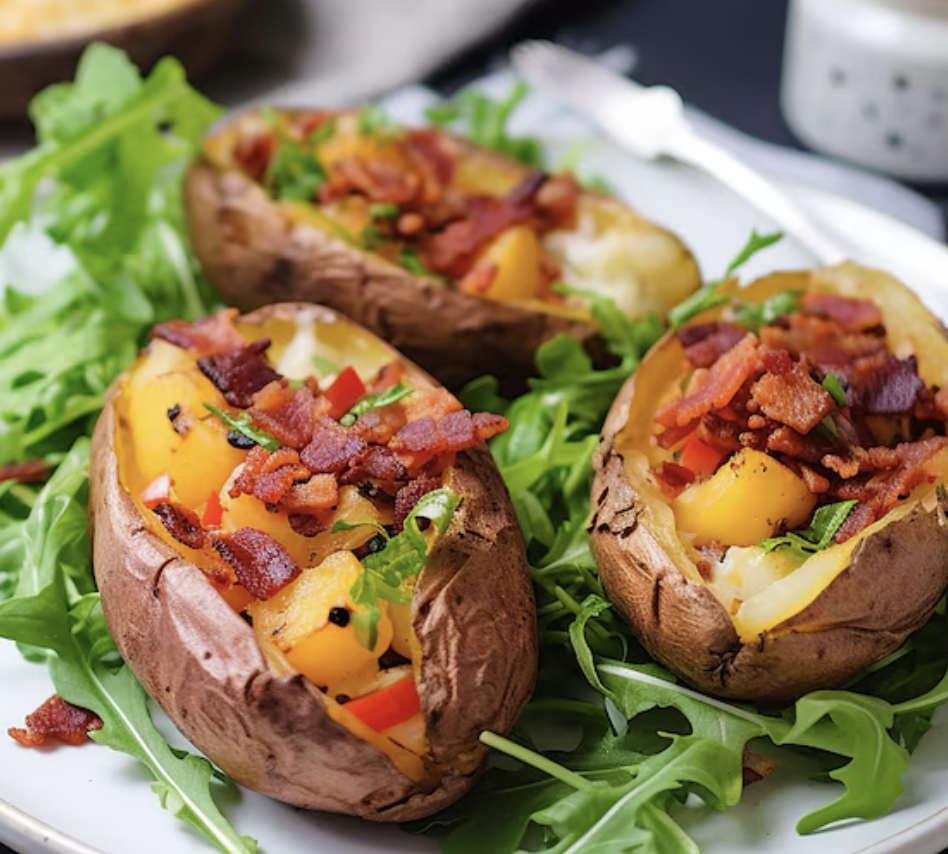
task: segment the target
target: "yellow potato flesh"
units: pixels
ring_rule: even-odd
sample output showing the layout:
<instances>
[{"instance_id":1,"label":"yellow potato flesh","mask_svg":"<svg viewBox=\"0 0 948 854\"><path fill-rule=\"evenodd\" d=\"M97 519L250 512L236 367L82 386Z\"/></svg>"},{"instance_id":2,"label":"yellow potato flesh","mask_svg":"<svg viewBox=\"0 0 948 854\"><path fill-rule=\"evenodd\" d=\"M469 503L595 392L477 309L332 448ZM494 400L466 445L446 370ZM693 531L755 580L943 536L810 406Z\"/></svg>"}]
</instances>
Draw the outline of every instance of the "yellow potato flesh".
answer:
<instances>
[{"instance_id":1,"label":"yellow potato flesh","mask_svg":"<svg viewBox=\"0 0 948 854\"><path fill-rule=\"evenodd\" d=\"M535 231L527 226L520 225L508 228L491 244L475 265L472 271L461 283L461 288L483 297L500 301L527 300L535 296L541 283L543 255L539 239ZM479 291L476 284L479 271L486 266L494 271L489 287L483 291Z\"/></svg>"},{"instance_id":2,"label":"yellow potato flesh","mask_svg":"<svg viewBox=\"0 0 948 854\"><path fill-rule=\"evenodd\" d=\"M235 467L243 462L247 453L230 446L227 441L228 428L204 407L205 402L226 409L227 405L220 393L198 369L194 358L185 351L157 339L151 345L150 351L131 372L120 401L122 418L126 422L137 474L127 485L135 497L149 484L162 474L169 473L176 499L191 509L197 509L206 503L211 492L219 491ZM179 412L173 423L168 414L175 407Z\"/></svg>"},{"instance_id":3,"label":"yellow potato flesh","mask_svg":"<svg viewBox=\"0 0 948 854\"><path fill-rule=\"evenodd\" d=\"M221 493L222 517L221 528L232 532L247 527L263 531L282 545L300 567L314 567L334 551L354 551L374 537L378 531L370 525L332 534L331 528L337 522L388 524L392 521L389 514L383 514L371 502L359 495L356 487L348 486L341 488L339 504L326 531L313 537L306 537L292 531L286 511L269 512L263 503L251 495L244 494L231 499L226 485Z\"/></svg>"},{"instance_id":4,"label":"yellow potato flesh","mask_svg":"<svg viewBox=\"0 0 948 854\"><path fill-rule=\"evenodd\" d=\"M371 679L378 670L377 660L392 642L392 625L387 616L387 603L379 603L384 614L378 624L378 639L372 650L358 642L351 618L345 627L330 622L329 615L333 608L345 609L351 615L364 610L352 602L349 592L362 573L362 566L351 552L335 552L314 568L306 570L294 581L269 600L254 603L250 609L259 643L275 645L293 668L335 696Z\"/></svg>"},{"instance_id":5,"label":"yellow potato flesh","mask_svg":"<svg viewBox=\"0 0 948 854\"><path fill-rule=\"evenodd\" d=\"M715 542L725 546L748 546L772 536L781 528L792 529L802 526L810 517L817 500L798 475L766 453L750 449L742 449L707 480L687 487L673 503L678 528L686 534L694 534L693 545L705 545Z\"/></svg>"}]
</instances>

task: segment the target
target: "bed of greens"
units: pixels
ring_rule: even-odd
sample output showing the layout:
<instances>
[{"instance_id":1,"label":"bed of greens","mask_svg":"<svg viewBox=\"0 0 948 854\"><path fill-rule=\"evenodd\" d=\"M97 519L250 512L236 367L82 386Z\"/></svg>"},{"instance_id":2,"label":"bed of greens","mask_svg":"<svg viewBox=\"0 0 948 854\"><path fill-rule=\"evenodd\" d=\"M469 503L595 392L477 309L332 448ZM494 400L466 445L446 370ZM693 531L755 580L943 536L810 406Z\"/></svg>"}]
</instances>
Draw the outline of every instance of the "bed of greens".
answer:
<instances>
[{"instance_id":1,"label":"bed of greens","mask_svg":"<svg viewBox=\"0 0 948 854\"><path fill-rule=\"evenodd\" d=\"M471 408L505 413L512 427L491 445L522 523L538 597L542 652L539 688L511 740L484 733L498 758L473 794L452 809L409 829L435 835L449 854L503 854L524 849L551 852L696 852L698 848L676 821L676 812L690 795L720 811L740 801L748 764L772 745L807 750L825 777L826 806L799 818L798 832L806 834L847 819L872 819L887 813L903 791L902 776L937 707L948 702L948 619L943 601L930 624L845 691L819 691L784 709L761 709L712 700L677 684L672 675L649 660L613 614L598 581L588 536L590 461L604 417L617 391L664 328L657 317L631 322L606 301L593 297L593 310L619 365L597 371L576 340L551 340L535 354L538 373L527 395L504 401L489 377L469 385L463 398ZM0 482L0 636L17 643L28 660L47 663L55 690L70 702L93 710L105 723L93 739L141 761L151 773L159 802L225 852L255 851L257 843L234 829L213 798L215 771L204 759L172 749L155 728L145 693L118 657L102 617L93 580L86 513L89 436L109 383L132 360L151 325L166 318L198 318L216 304L186 244L179 180L202 135L221 112L189 86L177 62L164 59L144 80L121 53L99 45L87 51L74 81L38 95L32 109L39 145L0 170L0 465L42 458L53 473L45 485ZM508 137L504 124L520 93L499 105L471 92L432 118L467 125L474 138L528 159L537 156L537 143ZM675 313L676 322L718 299L713 282ZM774 238L754 236L727 274Z\"/></svg>"}]
</instances>

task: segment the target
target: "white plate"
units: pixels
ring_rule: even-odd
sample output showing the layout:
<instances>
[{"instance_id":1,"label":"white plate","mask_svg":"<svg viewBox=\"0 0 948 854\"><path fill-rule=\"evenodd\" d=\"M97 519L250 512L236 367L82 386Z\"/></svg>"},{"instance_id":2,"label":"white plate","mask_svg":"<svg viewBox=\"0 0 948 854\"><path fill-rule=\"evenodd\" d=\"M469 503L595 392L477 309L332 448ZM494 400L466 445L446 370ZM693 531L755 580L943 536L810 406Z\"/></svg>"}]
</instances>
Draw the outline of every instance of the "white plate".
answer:
<instances>
[{"instance_id":1,"label":"white plate","mask_svg":"<svg viewBox=\"0 0 948 854\"><path fill-rule=\"evenodd\" d=\"M22 749L0 733L0 840L27 854L208 854L212 849L188 827L159 808L144 772L131 759L93 745L44 751ZM741 805L721 815L689 807L681 820L706 854L934 854L948 844L948 740L948 715L941 715L912 761L906 780L906 791L891 814L874 822L858 822L803 838L793 829L800 816L839 795L838 786L810 781L811 770L792 754L782 754L778 773L747 790ZM707 276L717 276L742 246L752 227L768 231L770 224L714 182L686 168L668 164L647 164L631 160L606 144L596 142L582 160L588 171L607 176L617 190L646 214L676 230L694 250ZM305 813L245 791L224 805L240 832L254 836L269 854L378 854L382 852L435 852L438 846L398 830L342 818ZM802 202L841 236L867 237L875 253L853 253L863 260L884 260L916 287L943 318L948 318L948 250L923 235L870 210L817 190L793 187ZM52 692L45 669L24 663L11 643L0 643L0 728L17 725ZM747 275L810 264L808 256L788 242L758 257L747 267Z\"/></svg>"}]
</instances>

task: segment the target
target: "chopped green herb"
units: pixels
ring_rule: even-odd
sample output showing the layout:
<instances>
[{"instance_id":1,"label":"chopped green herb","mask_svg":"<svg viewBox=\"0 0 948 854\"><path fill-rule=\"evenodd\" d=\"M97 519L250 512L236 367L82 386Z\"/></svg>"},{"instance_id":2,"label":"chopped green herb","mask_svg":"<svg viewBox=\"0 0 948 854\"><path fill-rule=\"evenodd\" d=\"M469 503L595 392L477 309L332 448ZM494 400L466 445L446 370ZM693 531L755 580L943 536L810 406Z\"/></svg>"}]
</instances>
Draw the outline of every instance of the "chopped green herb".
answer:
<instances>
[{"instance_id":1,"label":"chopped green herb","mask_svg":"<svg viewBox=\"0 0 948 854\"><path fill-rule=\"evenodd\" d=\"M441 278L438 274L434 273L426 268L422 262L418 253L413 247L403 247L399 252L398 262L401 267L414 274L431 278Z\"/></svg>"},{"instance_id":2,"label":"chopped green herb","mask_svg":"<svg viewBox=\"0 0 948 854\"><path fill-rule=\"evenodd\" d=\"M203 405L227 426L269 451L274 452L281 448L281 443L273 436L253 426L249 415L243 411L237 419L233 418L218 408L205 402Z\"/></svg>"},{"instance_id":3,"label":"chopped green herb","mask_svg":"<svg viewBox=\"0 0 948 854\"><path fill-rule=\"evenodd\" d=\"M374 409L380 409L397 402L411 395L414 390L409 386L398 383L380 393L367 395L358 401L349 412L340 419L340 423L345 426L350 426L354 424L359 416Z\"/></svg>"},{"instance_id":4,"label":"chopped green herb","mask_svg":"<svg viewBox=\"0 0 948 854\"><path fill-rule=\"evenodd\" d=\"M329 120L319 125L310 135L307 141L309 145L317 147L335 135L336 131L336 124L334 120Z\"/></svg>"},{"instance_id":5,"label":"chopped green herb","mask_svg":"<svg viewBox=\"0 0 948 854\"><path fill-rule=\"evenodd\" d=\"M461 499L448 490L443 488L429 493L421 498L405 520L402 532L388 540L384 549L371 553L362 559L364 571L350 590L350 595L355 603L364 607L353 615L353 624L357 640L367 649L374 649L378 638L378 623L381 618L380 599L395 603L405 604L411 601L411 592L405 584L423 569L428 553L428 541L419 526L418 519L425 518L431 522L438 538L446 532Z\"/></svg>"},{"instance_id":6,"label":"chopped green herb","mask_svg":"<svg viewBox=\"0 0 948 854\"><path fill-rule=\"evenodd\" d=\"M846 406L847 402L847 398L846 393L839 379L833 373L827 373L822 382L822 386L832 397L837 406L841 408Z\"/></svg>"},{"instance_id":7,"label":"chopped green herb","mask_svg":"<svg viewBox=\"0 0 948 854\"><path fill-rule=\"evenodd\" d=\"M393 131L395 127L386 113L379 105L371 105L362 110L359 117L359 132L366 135L377 135Z\"/></svg>"},{"instance_id":8,"label":"chopped green herb","mask_svg":"<svg viewBox=\"0 0 948 854\"><path fill-rule=\"evenodd\" d=\"M466 89L449 102L427 109L426 116L433 124L441 126L462 125L459 129L477 144L506 154L530 166L538 166L541 162L541 151L539 141L528 137L513 137L508 134L507 125L511 115L529 91L526 84L520 80L504 99L494 99L473 89Z\"/></svg>"},{"instance_id":9,"label":"chopped green herb","mask_svg":"<svg viewBox=\"0 0 948 854\"><path fill-rule=\"evenodd\" d=\"M397 204L391 203L376 203L370 205L369 210L370 215L373 220L393 219L397 217L401 214L401 209Z\"/></svg>"},{"instance_id":10,"label":"chopped green herb","mask_svg":"<svg viewBox=\"0 0 948 854\"><path fill-rule=\"evenodd\" d=\"M737 322L756 333L764 326L772 323L779 318L798 310L800 291L788 290L774 295L761 303L753 303L735 300L729 314Z\"/></svg>"},{"instance_id":11,"label":"chopped green herb","mask_svg":"<svg viewBox=\"0 0 948 854\"><path fill-rule=\"evenodd\" d=\"M263 184L268 192L274 199L309 202L314 200L317 192L327 178L326 172L314 153L305 150L299 143L286 139L281 139L267 169Z\"/></svg>"},{"instance_id":12,"label":"chopped green herb","mask_svg":"<svg viewBox=\"0 0 948 854\"><path fill-rule=\"evenodd\" d=\"M600 175L590 175L592 176L580 178L580 183L586 188L592 191L609 195L615 195L615 189L606 178Z\"/></svg>"},{"instance_id":13,"label":"chopped green herb","mask_svg":"<svg viewBox=\"0 0 948 854\"><path fill-rule=\"evenodd\" d=\"M782 232L766 235L760 235L754 230L746 244L727 268L722 279L710 282L699 289L669 312L669 320L672 329L677 329L699 314L707 310L729 302L730 297L718 293L720 286L735 272L759 252L778 242L783 236Z\"/></svg>"},{"instance_id":14,"label":"chopped green herb","mask_svg":"<svg viewBox=\"0 0 948 854\"><path fill-rule=\"evenodd\" d=\"M322 378L338 375L343 369L343 367L318 354L312 355L312 361Z\"/></svg>"},{"instance_id":15,"label":"chopped green herb","mask_svg":"<svg viewBox=\"0 0 948 854\"><path fill-rule=\"evenodd\" d=\"M782 536L764 540L759 544L767 553L779 548L789 547L796 558L802 560L830 546L837 532L858 502L854 499L820 507L815 513L809 526L796 532L789 532Z\"/></svg>"}]
</instances>

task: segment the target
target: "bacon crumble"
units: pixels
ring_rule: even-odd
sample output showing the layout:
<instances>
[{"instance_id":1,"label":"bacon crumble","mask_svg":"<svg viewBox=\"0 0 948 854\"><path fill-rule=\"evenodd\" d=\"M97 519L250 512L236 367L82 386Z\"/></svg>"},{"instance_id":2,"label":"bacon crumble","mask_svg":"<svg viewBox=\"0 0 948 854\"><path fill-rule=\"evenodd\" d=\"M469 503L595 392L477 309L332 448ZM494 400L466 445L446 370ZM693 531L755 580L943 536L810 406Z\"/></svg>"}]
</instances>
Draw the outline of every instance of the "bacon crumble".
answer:
<instances>
[{"instance_id":1,"label":"bacon crumble","mask_svg":"<svg viewBox=\"0 0 948 854\"><path fill-rule=\"evenodd\" d=\"M24 747L44 747L54 740L69 745L77 746L89 741L89 733L101 729L104 722L93 712L70 704L57 694L52 696L33 712L26 716L25 728L10 727L7 734Z\"/></svg>"}]
</instances>

